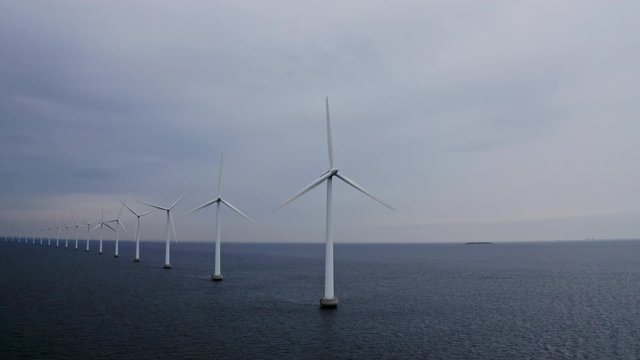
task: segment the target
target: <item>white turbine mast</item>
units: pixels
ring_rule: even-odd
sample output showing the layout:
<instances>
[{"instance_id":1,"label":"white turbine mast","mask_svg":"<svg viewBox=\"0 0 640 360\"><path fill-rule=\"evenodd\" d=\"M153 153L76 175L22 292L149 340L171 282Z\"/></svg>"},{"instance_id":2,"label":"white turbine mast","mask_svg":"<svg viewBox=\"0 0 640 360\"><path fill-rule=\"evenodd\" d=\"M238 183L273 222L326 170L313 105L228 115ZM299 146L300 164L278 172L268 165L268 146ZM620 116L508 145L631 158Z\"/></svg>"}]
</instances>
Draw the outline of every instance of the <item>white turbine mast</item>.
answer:
<instances>
[{"instance_id":1,"label":"white turbine mast","mask_svg":"<svg viewBox=\"0 0 640 360\"><path fill-rule=\"evenodd\" d=\"M221 188L223 169L223 154L221 154L217 188L218 192L218 196L187 213L190 214L214 204L216 204L216 231L215 254L214 274L211 276L212 281L219 281L223 280L223 276L221 273L221 229L220 212L221 204L225 205L234 212L254 223L256 222L227 201L222 198Z\"/></svg>"},{"instance_id":2,"label":"white turbine mast","mask_svg":"<svg viewBox=\"0 0 640 360\"><path fill-rule=\"evenodd\" d=\"M163 267L166 269L171 269L170 256L170 237L172 232L176 242L178 241L174 223L173 218L171 214L171 210L182 200L182 196L181 196L168 207L165 207L137 200L139 203L161 210L166 212L166 232L165 255L165 262ZM170 226L172 231L170 233Z\"/></svg>"},{"instance_id":3,"label":"white turbine mast","mask_svg":"<svg viewBox=\"0 0 640 360\"><path fill-rule=\"evenodd\" d=\"M338 303L338 299L334 293L334 272L333 249L332 217L331 213L332 207L332 181L334 176L379 203L388 208L394 210L391 206L383 202L367 192L366 190L344 175L340 173L334 164L334 155L328 97L325 101L327 136L328 152L330 169L310 184L294 195L279 207L287 205L314 188L326 181L327 186L326 199L326 227L325 250L325 287L324 296L320 301L321 308L335 308Z\"/></svg>"},{"instance_id":4,"label":"white turbine mast","mask_svg":"<svg viewBox=\"0 0 640 360\"><path fill-rule=\"evenodd\" d=\"M122 205L125 207L137 218L137 222L135 234L135 255L133 261L135 262L139 262L141 261L140 256L140 221L141 217L149 214L153 212L154 211L149 211L142 213L138 214L128 206L127 206L125 202L121 201Z\"/></svg>"}]
</instances>

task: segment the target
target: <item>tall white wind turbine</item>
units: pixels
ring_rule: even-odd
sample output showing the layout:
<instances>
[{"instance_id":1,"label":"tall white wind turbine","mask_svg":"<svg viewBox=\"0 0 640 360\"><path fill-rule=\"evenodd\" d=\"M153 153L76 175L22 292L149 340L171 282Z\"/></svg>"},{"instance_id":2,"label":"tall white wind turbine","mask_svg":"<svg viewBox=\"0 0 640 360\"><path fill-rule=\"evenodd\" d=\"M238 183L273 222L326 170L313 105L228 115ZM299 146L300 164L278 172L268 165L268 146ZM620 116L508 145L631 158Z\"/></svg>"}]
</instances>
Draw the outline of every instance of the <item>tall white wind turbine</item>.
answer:
<instances>
[{"instance_id":1,"label":"tall white wind turbine","mask_svg":"<svg viewBox=\"0 0 640 360\"><path fill-rule=\"evenodd\" d=\"M332 181L334 176L379 203L388 208L394 210L391 206L383 202L370 194L358 184L341 173L334 165L334 156L328 98L325 98L328 151L330 169L317 179L287 200L281 207L290 203L322 183L326 181L327 186L326 201L326 229L325 252L325 286L324 297L319 301L322 308L335 308L338 303L338 299L334 293L334 273L333 250L332 215L331 216L332 204Z\"/></svg>"},{"instance_id":2,"label":"tall white wind turbine","mask_svg":"<svg viewBox=\"0 0 640 360\"><path fill-rule=\"evenodd\" d=\"M219 281L223 280L223 276L221 273L221 231L220 212L221 204L223 204L236 213L254 223L256 222L234 206L222 198L221 189L221 185L223 169L223 154L221 154L218 181L218 196L213 199L190 211L188 214L190 214L211 205L216 204L216 231L215 254L215 260L214 273L211 277L212 281Z\"/></svg>"},{"instance_id":3,"label":"tall white wind turbine","mask_svg":"<svg viewBox=\"0 0 640 360\"><path fill-rule=\"evenodd\" d=\"M122 222L120 221L120 217L122 213L124 207L122 205L121 207L118 214L118 215L115 219L107 221L107 223L115 223L115 237L116 235L115 244L115 248L114 257L119 257L119 228L122 227L122 228L128 235L128 230L127 232L126 228Z\"/></svg>"},{"instance_id":4,"label":"tall white wind turbine","mask_svg":"<svg viewBox=\"0 0 640 360\"><path fill-rule=\"evenodd\" d=\"M141 217L149 214L153 212L154 211L149 211L142 213L138 214L123 202L121 202L123 206L125 206L133 215L137 217L137 224L135 234L135 256L133 260L135 262L140 262L140 221Z\"/></svg>"},{"instance_id":5,"label":"tall white wind turbine","mask_svg":"<svg viewBox=\"0 0 640 360\"><path fill-rule=\"evenodd\" d=\"M171 236L170 226L175 240L177 243L177 237L174 223L173 218L171 214L171 210L182 200L182 195L173 203L168 207L164 207L157 205L141 201L137 201L143 204L166 212L166 232L165 255L165 263L163 267L166 269L171 269L170 256L170 234Z\"/></svg>"}]
</instances>

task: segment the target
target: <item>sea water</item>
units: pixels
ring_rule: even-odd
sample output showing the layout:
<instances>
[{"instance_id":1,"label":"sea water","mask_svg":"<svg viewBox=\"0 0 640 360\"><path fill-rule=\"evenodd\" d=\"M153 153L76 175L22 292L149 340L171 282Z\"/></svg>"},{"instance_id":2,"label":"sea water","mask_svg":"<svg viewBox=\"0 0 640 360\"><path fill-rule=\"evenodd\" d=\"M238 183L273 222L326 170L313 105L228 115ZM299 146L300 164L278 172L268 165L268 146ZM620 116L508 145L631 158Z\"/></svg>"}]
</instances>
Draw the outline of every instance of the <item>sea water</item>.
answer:
<instances>
[{"instance_id":1,"label":"sea water","mask_svg":"<svg viewBox=\"0 0 640 360\"><path fill-rule=\"evenodd\" d=\"M487 359L554 358L640 359L640 241L505 243L485 245L439 244L335 244L335 289L340 301L337 310L320 310L319 301L323 294L324 245L320 244L222 244L222 282L212 282L214 243L172 243L172 270L164 270L164 243L142 242L140 263L133 263L134 247L130 241L121 242L120 258L113 258L113 242L105 242L104 255L98 255L95 241L91 252L29 244L0 241L0 359L110 358L153 359L199 358L224 359L371 359L386 358Z\"/></svg>"}]
</instances>

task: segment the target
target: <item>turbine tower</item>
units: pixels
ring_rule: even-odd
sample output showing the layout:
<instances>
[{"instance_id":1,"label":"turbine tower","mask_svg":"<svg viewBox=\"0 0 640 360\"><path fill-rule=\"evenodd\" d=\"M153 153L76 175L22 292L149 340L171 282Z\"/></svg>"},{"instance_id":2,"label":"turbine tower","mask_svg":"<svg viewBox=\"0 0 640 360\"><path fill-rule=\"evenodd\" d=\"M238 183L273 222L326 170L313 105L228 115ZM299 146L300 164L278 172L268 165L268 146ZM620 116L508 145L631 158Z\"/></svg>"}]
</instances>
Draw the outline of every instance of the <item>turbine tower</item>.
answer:
<instances>
[{"instance_id":1,"label":"turbine tower","mask_svg":"<svg viewBox=\"0 0 640 360\"><path fill-rule=\"evenodd\" d=\"M164 207L157 205L141 201L137 201L143 204L166 212L166 232L165 255L165 263L163 267L166 269L171 269L170 258L170 231L169 227L171 227L175 241L177 242L177 237L174 224L172 214L171 216L171 211L182 199L182 195L173 203L168 207Z\"/></svg>"},{"instance_id":2,"label":"turbine tower","mask_svg":"<svg viewBox=\"0 0 640 360\"><path fill-rule=\"evenodd\" d=\"M149 211L142 213L139 214L134 211L130 208L123 202L121 202L123 206L125 206L133 215L137 217L137 224L135 234L135 256L133 260L135 262L140 262L140 231L139 233L140 225L140 219L141 217L151 213L154 211Z\"/></svg>"},{"instance_id":3,"label":"turbine tower","mask_svg":"<svg viewBox=\"0 0 640 360\"><path fill-rule=\"evenodd\" d=\"M111 222L115 223L115 231L116 235L115 244L115 250L114 257L119 257L119 228L122 227L124 231L128 234L128 232L125 227L123 223L120 221L120 217L122 213L124 207L122 205L121 207L118 214L118 215L115 219L107 221L107 223L111 223Z\"/></svg>"},{"instance_id":4,"label":"turbine tower","mask_svg":"<svg viewBox=\"0 0 640 360\"><path fill-rule=\"evenodd\" d=\"M218 177L218 194L217 198L213 199L190 211L188 214L190 214L214 204L216 204L216 231L215 254L215 262L214 273L211 277L212 281L219 281L223 280L223 276L221 273L221 250L220 246L221 238L221 233L220 212L221 204L223 204L236 213L254 223L256 222L234 206L222 198L221 189L221 184L223 168L223 154L221 154L220 161L220 165Z\"/></svg>"},{"instance_id":5,"label":"turbine tower","mask_svg":"<svg viewBox=\"0 0 640 360\"><path fill-rule=\"evenodd\" d=\"M281 207L285 206L319 185L326 181L327 186L326 199L326 228L325 251L325 287L324 296L320 301L321 308L335 308L338 303L338 299L334 293L334 272L333 249L332 217L331 213L333 196L332 195L332 183L334 176L374 200L386 207L393 210L391 206L383 202L370 194L358 184L341 173L334 165L334 156L328 98L325 99L328 152L330 169L317 179L287 200Z\"/></svg>"}]
</instances>

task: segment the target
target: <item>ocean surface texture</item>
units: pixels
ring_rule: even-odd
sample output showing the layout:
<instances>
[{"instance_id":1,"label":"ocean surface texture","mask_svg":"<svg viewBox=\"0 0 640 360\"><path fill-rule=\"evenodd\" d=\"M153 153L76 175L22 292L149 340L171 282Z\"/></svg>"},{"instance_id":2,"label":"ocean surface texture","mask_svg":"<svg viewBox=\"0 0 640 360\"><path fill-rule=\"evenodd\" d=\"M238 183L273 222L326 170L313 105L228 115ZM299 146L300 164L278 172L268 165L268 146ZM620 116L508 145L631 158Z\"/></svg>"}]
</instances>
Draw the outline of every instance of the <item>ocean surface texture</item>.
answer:
<instances>
[{"instance_id":1,"label":"ocean surface texture","mask_svg":"<svg viewBox=\"0 0 640 360\"><path fill-rule=\"evenodd\" d=\"M223 283L212 283L213 243L172 243L172 270L163 270L164 243L146 242L141 245L142 263L132 263L133 243L121 242L120 258L113 258L113 242L105 243L105 255L96 254L97 242L92 242L92 252L0 241L0 359L110 358L151 359L325 359L431 358L436 359L556 359L579 358L602 359L640 359L640 241L525 243L481 245L357 245L337 244L335 250L336 294L341 302L335 311L320 310L319 301L323 293L324 245L274 244L222 244Z\"/></svg>"}]
</instances>

